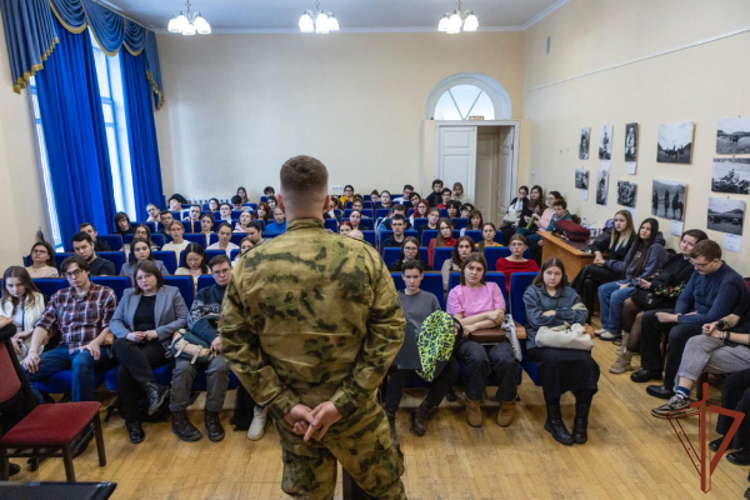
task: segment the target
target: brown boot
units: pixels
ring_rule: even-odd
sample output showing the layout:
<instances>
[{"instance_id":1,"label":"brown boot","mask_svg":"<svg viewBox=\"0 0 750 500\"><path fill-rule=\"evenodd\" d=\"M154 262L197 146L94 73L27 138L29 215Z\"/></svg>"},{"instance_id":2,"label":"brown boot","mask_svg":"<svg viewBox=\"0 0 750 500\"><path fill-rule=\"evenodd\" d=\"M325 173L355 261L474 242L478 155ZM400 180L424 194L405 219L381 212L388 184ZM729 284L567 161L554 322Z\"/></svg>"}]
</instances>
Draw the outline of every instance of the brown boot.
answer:
<instances>
[{"instance_id":1,"label":"brown boot","mask_svg":"<svg viewBox=\"0 0 750 500\"><path fill-rule=\"evenodd\" d=\"M479 400L474 400L466 399L466 417L468 424L474 427L482 427L483 420Z\"/></svg>"},{"instance_id":2,"label":"brown boot","mask_svg":"<svg viewBox=\"0 0 750 500\"><path fill-rule=\"evenodd\" d=\"M621 354L614 364L609 368L609 372L615 374L621 374L627 371L633 371L634 369L631 364L631 361L634 353L630 352L626 350L623 354Z\"/></svg>"},{"instance_id":3,"label":"brown boot","mask_svg":"<svg viewBox=\"0 0 750 500\"><path fill-rule=\"evenodd\" d=\"M510 425L515 415L516 407L516 400L512 401L500 401L501 405L497 415L496 420L497 425L502 427L506 427Z\"/></svg>"}]
</instances>

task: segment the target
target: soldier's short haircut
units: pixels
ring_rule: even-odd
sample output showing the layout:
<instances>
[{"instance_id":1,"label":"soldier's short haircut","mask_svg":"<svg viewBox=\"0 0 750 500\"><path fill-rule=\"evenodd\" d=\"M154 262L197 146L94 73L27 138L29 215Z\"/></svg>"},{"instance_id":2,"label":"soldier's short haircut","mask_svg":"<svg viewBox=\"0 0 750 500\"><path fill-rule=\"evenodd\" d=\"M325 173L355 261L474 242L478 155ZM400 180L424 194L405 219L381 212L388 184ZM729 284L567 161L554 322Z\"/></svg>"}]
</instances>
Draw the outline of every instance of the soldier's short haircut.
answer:
<instances>
[{"instance_id":1,"label":"soldier's short haircut","mask_svg":"<svg viewBox=\"0 0 750 500\"><path fill-rule=\"evenodd\" d=\"M328 179L328 172L325 166L317 159L310 156L300 155L289 159L282 167L280 173L281 187L281 191L285 198L291 201L300 201L304 200L317 201L318 196L324 198L327 191Z\"/></svg>"}]
</instances>

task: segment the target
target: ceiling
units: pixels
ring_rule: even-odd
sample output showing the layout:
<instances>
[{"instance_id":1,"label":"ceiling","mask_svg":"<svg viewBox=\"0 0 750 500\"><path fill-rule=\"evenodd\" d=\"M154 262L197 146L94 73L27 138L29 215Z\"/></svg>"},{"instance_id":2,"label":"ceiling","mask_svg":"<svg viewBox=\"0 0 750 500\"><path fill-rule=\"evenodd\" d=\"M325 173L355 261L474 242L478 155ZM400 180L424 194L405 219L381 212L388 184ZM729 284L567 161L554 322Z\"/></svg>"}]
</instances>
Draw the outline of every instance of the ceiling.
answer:
<instances>
[{"instance_id":1,"label":"ceiling","mask_svg":"<svg viewBox=\"0 0 750 500\"><path fill-rule=\"evenodd\" d=\"M434 32L443 14L456 8L456 0L321 0L321 9L334 13L341 26L341 31L362 32ZM314 9L315 0L191 0L192 10L201 12L215 33L298 32L298 19L306 9ZM570 0L463 0L463 10L472 9L479 19L481 31L518 30L525 29ZM170 18L185 8L185 0L94 0L156 31L164 31Z\"/></svg>"}]
</instances>

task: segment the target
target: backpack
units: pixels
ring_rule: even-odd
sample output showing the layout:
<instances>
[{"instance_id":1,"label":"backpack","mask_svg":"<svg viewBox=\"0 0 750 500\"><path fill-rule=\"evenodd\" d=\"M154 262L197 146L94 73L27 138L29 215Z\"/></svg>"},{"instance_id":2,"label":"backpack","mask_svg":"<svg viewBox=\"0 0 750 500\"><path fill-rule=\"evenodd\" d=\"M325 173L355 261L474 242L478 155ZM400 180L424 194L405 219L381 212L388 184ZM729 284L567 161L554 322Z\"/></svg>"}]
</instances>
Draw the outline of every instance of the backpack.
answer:
<instances>
[{"instance_id":1,"label":"backpack","mask_svg":"<svg viewBox=\"0 0 750 500\"><path fill-rule=\"evenodd\" d=\"M587 241L591 236L590 230L572 221L564 220L557 220L555 227L555 232L561 233L563 235L570 241Z\"/></svg>"},{"instance_id":2,"label":"backpack","mask_svg":"<svg viewBox=\"0 0 750 500\"><path fill-rule=\"evenodd\" d=\"M460 344L463 338L463 328L460 323L444 311L434 311L423 322L417 340L417 345L422 369L416 371L417 375L426 381L431 382L440 374L449 361L454 351ZM457 326L459 334L454 334Z\"/></svg>"},{"instance_id":3,"label":"backpack","mask_svg":"<svg viewBox=\"0 0 750 500\"><path fill-rule=\"evenodd\" d=\"M199 337L188 330L180 329L174 336L170 348L170 356L175 359L180 358L190 360L192 365L197 362L208 363L217 355L210 350L210 346Z\"/></svg>"}]
</instances>

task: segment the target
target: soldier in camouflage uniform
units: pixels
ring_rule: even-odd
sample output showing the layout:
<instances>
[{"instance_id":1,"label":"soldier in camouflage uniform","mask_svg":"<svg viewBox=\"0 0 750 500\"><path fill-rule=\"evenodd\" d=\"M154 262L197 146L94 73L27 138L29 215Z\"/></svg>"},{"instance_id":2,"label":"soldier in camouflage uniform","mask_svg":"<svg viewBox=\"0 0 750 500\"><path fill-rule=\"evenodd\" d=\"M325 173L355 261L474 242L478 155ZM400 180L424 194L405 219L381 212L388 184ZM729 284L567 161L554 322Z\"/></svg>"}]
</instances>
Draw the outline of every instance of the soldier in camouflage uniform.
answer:
<instances>
[{"instance_id":1,"label":"soldier in camouflage uniform","mask_svg":"<svg viewBox=\"0 0 750 500\"><path fill-rule=\"evenodd\" d=\"M284 465L283 491L297 498L333 499L336 481L336 459L370 497L386 499L406 498L400 477L404 471L402 452L393 444L386 415L376 400L377 389L403 342L405 322L393 281L381 257L369 244L323 230L322 208L326 206L327 169L316 159L303 156L290 159L282 168L280 204L284 204L290 220L286 233L248 251L236 266L223 303L220 324L224 356L257 403L269 409L281 441Z\"/></svg>"}]
</instances>

